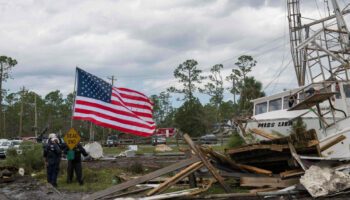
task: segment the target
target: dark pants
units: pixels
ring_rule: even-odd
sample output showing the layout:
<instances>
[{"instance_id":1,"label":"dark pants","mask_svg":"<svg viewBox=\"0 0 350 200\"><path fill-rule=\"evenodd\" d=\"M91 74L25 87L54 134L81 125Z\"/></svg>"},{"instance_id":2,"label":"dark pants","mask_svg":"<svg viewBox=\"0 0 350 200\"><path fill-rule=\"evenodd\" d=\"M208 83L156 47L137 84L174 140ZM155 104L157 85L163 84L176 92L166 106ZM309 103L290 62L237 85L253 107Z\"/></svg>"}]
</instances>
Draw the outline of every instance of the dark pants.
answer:
<instances>
[{"instance_id":1,"label":"dark pants","mask_svg":"<svg viewBox=\"0 0 350 200\"><path fill-rule=\"evenodd\" d=\"M68 183L72 182L74 174L74 170L76 175L77 181L81 184L83 184L82 177L82 167L81 162L75 162L71 160L68 161L67 176L67 183Z\"/></svg>"},{"instance_id":2,"label":"dark pants","mask_svg":"<svg viewBox=\"0 0 350 200\"><path fill-rule=\"evenodd\" d=\"M50 163L52 164L48 164L47 169L47 182L53 185L53 186L57 186L57 178L59 171L59 163Z\"/></svg>"}]
</instances>

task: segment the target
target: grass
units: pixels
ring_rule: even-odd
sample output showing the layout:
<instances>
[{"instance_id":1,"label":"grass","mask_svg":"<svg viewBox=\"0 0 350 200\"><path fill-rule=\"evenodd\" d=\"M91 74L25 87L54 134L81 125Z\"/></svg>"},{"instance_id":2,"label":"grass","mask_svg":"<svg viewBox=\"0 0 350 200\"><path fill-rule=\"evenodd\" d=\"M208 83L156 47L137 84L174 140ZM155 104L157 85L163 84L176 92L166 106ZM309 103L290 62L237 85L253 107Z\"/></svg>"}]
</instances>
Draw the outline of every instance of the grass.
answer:
<instances>
[{"instance_id":1,"label":"grass","mask_svg":"<svg viewBox=\"0 0 350 200\"><path fill-rule=\"evenodd\" d=\"M103 147L103 153L106 154L120 154L120 153L125 151L129 149L127 148L109 147ZM155 147L154 146L150 146L148 147L139 147L137 152L135 153L140 155L141 154L148 153L155 154L160 152L155 151ZM224 149L228 147L224 145L214 145L212 146L211 146L213 150L219 152L224 153ZM179 149L180 148L189 149L189 146L187 145L180 145L179 147L175 146L171 146L172 149L173 150L168 152L180 152Z\"/></svg>"},{"instance_id":2,"label":"grass","mask_svg":"<svg viewBox=\"0 0 350 200\"><path fill-rule=\"evenodd\" d=\"M112 147L103 147L103 153L106 154L119 154L124 151L128 150L128 148L124 148Z\"/></svg>"},{"instance_id":3,"label":"grass","mask_svg":"<svg viewBox=\"0 0 350 200\"><path fill-rule=\"evenodd\" d=\"M84 185L81 187L74 177L73 182L69 184L66 183L67 179L67 173L65 164L61 164L60 171L57 181L58 187L59 190L76 191L97 191L105 189L114 185L112 181L115 180L117 181L117 185L120 181L117 176L119 174L125 171L118 169L93 170L88 168L83 168L83 175ZM40 182L46 182L46 169L36 173L35 178L39 179Z\"/></svg>"}]
</instances>

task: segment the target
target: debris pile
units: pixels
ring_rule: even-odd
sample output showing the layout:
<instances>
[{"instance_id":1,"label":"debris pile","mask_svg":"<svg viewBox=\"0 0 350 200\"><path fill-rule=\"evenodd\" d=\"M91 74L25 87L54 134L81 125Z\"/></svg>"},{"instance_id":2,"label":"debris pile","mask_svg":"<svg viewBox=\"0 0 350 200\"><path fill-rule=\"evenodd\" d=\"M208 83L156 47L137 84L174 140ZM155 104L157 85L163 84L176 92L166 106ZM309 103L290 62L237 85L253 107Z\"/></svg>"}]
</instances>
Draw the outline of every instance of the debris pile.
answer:
<instances>
[{"instance_id":1,"label":"debris pile","mask_svg":"<svg viewBox=\"0 0 350 200\"><path fill-rule=\"evenodd\" d=\"M301 177L300 182L307 190L312 196L313 197L318 197L323 196L345 190L349 188L350 188L350 177L349 173L345 173L328 167L311 166L305 173L305 175Z\"/></svg>"},{"instance_id":2,"label":"debris pile","mask_svg":"<svg viewBox=\"0 0 350 200\"><path fill-rule=\"evenodd\" d=\"M235 148L225 150L226 155L215 151L209 146L197 146L186 133L183 137L191 149L180 149L186 153L187 159L175 163L164 168L159 169L143 176L121 183L108 189L91 194L83 198L87 200L121 198L124 196L136 195L138 199L163 199L179 197L183 198L192 199L221 198L236 198L266 196L275 196L288 195L292 198L297 197L292 195L303 195L316 197L329 195L349 188L350 177L349 173L340 171L350 168L345 159L327 159L322 157L321 150L315 130L303 131L298 129L296 133L289 136L280 138L267 133L255 130L257 134L264 135L268 140ZM215 181L225 190L225 194L206 195L206 196L200 194L210 188ZM233 193L233 186L228 184L227 179L236 179L235 186L248 187L250 193ZM159 184L141 184L170 173L176 174L173 177L163 179ZM167 190L181 183L183 187L190 187L189 189L168 193ZM135 188L136 184L143 188ZM198 179L202 180L199 184ZM132 189L126 192L126 189Z\"/></svg>"}]
</instances>

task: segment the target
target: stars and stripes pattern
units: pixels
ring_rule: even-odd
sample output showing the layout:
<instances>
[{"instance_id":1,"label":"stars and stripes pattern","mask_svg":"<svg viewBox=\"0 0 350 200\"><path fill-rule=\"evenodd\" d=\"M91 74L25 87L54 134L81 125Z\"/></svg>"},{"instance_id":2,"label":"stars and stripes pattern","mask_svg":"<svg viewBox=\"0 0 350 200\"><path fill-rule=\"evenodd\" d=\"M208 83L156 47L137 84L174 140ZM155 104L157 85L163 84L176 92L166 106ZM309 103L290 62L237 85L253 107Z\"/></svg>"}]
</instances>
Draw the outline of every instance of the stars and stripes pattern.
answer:
<instances>
[{"instance_id":1,"label":"stars and stripes pattern","mask_svg":"<svg viewBox=\"0 0 350 200\"><path fill-rule=\"evenodd\" d=\"M149 136L155 133L155 125L152 118L153 104L147 96L139 92L130 89L113 87L105 81L77 67L77 92L73 116L73 120L88 120L98 125L118 130L124 132L144 136Z\"/></svg>"}]
</instances>

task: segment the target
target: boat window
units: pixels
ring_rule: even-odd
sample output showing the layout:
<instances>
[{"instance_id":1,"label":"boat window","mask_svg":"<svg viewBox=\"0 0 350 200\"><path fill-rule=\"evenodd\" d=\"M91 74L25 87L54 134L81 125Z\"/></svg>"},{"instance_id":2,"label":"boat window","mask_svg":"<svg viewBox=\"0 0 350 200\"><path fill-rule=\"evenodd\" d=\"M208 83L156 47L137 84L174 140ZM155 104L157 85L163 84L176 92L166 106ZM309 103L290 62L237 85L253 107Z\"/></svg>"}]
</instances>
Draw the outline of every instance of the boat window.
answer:
<instances>
[{"instance_id":1,"label":"boat window","mask_svg":"<svg viewBox=\"0 0 350 200\"><path fill-rule=\"evenodd\" d=\"M294 105L298 104L297 103L296 100L297 102L297 95L292 95L294 96L285 96L284 99L283 105L283 109L288 109Z\"/></svg>"},{"instance_id":2,"label":"boat window","mask_svg":"<svg viewBox=\"0 0 350 200\"><path fill-rule=\"evenodd\" d=\"M349 98L350 96L350 85L344 85L346 84L343 85L344 91L346 98Z\"/></svg>"},{"instance_id":3,"label":"boat window","mask_svg":"<svg viewBox=\"0 0 350 200\"><path fill-rule=\"evenodd\" d=\"M282 108L282 100L283 99L280 98L276 99L269 101L269 111L281 110Z\"/></svg>"},{"instance_id":4,"label":"boat window","mask_svg":"<svg viewBox=\"0 0 350 200\"><path fill-rule=\"evenodd\" d=\"M263 102L265 103L256 104L255 107L255 115L260 114L267 112L267 102Z\"/></svg>"}]
</instances>

